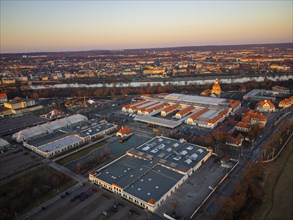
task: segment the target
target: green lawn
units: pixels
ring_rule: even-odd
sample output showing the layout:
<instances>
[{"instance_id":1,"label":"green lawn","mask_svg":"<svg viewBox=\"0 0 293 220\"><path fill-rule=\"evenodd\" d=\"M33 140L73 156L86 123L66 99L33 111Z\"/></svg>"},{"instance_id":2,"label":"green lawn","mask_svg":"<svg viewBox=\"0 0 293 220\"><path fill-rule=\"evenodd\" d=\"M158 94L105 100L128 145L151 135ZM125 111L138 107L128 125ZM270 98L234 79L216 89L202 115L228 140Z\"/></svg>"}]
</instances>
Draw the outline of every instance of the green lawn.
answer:
<instances>
[{"instance_id":1,"label":"green lawn","mask_svg":"<svg viewBox=\"0 0 293 220\"><path fill-rule=\"evenodd\" d=\"M9 219L13 218L17 213L18 216L46 201L73 186L76 182L67 175L52 168L47 166L43 166L37 170L27 174L0 187L0 219Z\"/></svg>"},{"instance_id":2,"label":"green lawn","mask_svg":"<svg viewBox=\"0 0 293 220\"><path fill-rule=\"evenodd\" d=\"M91 146L77 152L68 156L57 161L56 162L61 165L64 165L70 162L80 158L86 155L92 151L102 146L107 142L104 141L100 141L102 142L99 142Z\"/></svg>"}]
</instances>

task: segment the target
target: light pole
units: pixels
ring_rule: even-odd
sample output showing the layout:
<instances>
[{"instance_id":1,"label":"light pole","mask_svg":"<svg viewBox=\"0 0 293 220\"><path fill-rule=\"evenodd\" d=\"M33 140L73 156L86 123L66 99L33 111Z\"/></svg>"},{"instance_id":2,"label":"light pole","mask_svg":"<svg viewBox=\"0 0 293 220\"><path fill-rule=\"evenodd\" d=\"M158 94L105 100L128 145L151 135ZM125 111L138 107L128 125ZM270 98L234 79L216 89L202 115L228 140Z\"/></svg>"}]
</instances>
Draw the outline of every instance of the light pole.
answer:
<instances>
[{"instance_id":1,"label":"light pole","mask_svg":"<svg viewBox=\"0 0 293 220\"><path fill-rule=\"evenodd\" d=\"M148 208L144 209L146 211L147 215L147 219L149 220L149 211L146 209Z\"/></svg>"}]
</instances>

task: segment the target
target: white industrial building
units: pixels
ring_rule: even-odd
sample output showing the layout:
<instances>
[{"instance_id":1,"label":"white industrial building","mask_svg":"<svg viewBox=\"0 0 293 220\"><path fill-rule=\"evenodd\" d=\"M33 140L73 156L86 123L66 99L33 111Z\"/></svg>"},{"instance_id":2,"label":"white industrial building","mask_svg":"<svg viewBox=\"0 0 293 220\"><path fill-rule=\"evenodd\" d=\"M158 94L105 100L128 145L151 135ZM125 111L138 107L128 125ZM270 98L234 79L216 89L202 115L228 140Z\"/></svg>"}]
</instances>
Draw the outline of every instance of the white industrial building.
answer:
<instances>
[{"instance_id":1,"label":"white industrial building","mask_svg":"<svg viewBox=\"0 0 293 220\"><path fill-rule=\"evenodd\" d=\"M45 124L26 129L16 133L13 135L16 141L23 142L23 145L29 149L47 158L54 157L58 155L63 154L71 150L103 136L111 133L117 130L117 126L106 121L99 121L95 119L88 120L85 116L79 115L76 115Z\"/></svg>"},{"instance_id":2,"label":"white industrial building","mask_svg":"<svg viewBox=\"0 0 293 220\"><path fill-rule=\"evenodd\" d=\"M89 180L98 185L130 201L143 208L153 212L183 183L211 156L212 152L205 148L195 145L187 143L183 140L179 141L164 137L156 137L134 149L129 150L126 154L105 166L89 174Z\"/></svg>"},{"instance_id":3,"label":"white industrial building","mask_svg":"<svg viewBox=\"0 0 293 220\"><path fill-rule=\"evenodd\" d=\"M19 143L22 142L33 139L35 137L44 134L49 134L61 128L67 127L73 125L77 123L86 121L89 120L85 116L78 114L60 119L58 119L54 121L39 125L29 128L22 130L14 134L13 134L12 138Z\"/></svg>"}]
</instances>

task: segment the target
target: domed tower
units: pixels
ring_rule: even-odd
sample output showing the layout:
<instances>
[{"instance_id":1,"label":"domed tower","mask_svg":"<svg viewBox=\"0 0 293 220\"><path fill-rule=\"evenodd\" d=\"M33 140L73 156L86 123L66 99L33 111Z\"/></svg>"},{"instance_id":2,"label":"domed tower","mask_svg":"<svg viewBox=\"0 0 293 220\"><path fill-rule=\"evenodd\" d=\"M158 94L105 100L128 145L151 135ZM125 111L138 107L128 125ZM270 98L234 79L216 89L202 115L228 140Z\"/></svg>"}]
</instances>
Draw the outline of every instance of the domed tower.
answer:
<instances>
[{"instance_id":1,"label":"domed tower","mask_svg":"<svg viewBox=\"0 0 293 220\"><path fill-rule=\"evenodd\" d=\"M218 80L217 78L212 88L211 94L214 94L218 96L221 94L221 88Z\"/></svg>"}]
</instances>

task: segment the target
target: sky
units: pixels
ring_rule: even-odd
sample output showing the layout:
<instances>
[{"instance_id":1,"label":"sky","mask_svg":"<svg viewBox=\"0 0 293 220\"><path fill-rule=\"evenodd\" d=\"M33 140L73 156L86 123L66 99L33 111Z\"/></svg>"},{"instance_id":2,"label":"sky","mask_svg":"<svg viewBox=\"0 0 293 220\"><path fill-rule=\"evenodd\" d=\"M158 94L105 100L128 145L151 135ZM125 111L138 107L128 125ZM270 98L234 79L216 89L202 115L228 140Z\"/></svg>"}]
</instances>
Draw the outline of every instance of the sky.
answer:
<instances>
[{"instance_id":1,"label":"sky","mask_svg":"<svg viewBox=\"0 0 293 220\"><path fill-rule=\"evenodd\" d=\"M255 43L273 43L292 42L293 36L293 9L292 0L269 0L255 1L251 0L241 1L214 1L210 0L204 1L122 1L97 1L43 0L1 0L0 13L0 53L67 51L102 49L121 49L144 48L187 46L248 44Z\"/></svg>"}]
</instances>

